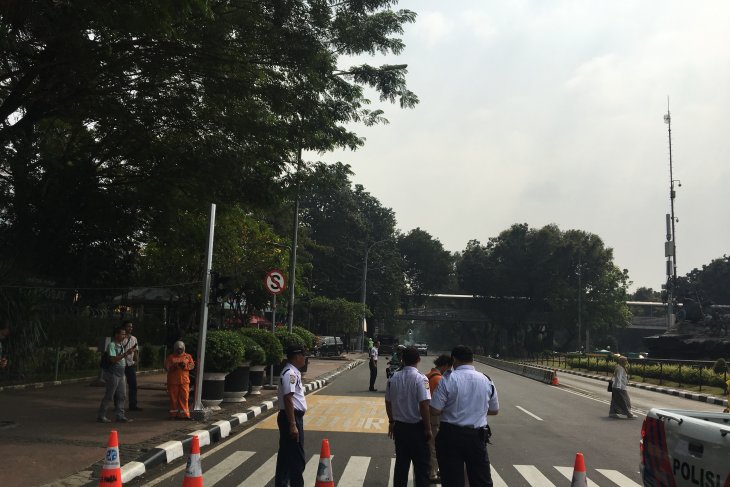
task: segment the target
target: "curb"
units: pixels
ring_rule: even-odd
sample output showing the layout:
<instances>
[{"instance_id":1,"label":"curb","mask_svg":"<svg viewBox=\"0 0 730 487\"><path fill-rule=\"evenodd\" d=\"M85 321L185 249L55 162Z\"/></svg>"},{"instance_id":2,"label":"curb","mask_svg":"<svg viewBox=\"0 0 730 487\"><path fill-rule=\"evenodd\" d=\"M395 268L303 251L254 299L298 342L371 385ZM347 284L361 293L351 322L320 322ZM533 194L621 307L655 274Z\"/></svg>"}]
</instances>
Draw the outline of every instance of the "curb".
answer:
<instances>
[{"instance_id":1,"label":"curb","mask_svg":"<svg viewBox=\"0 0 730 487\"><path fill-rule=\"evenodd\" d=\"M715 396L697 393L660 386L636 382L628 382L628 386L674 396L721 406L728 407L728 400L720 398ZM565 369L553 368L540 365L533 365L533 366L549 370L557 370L559 372L608 382L607 378L603 376Z\"/></svg>"},{"instance_id":2,"label":"curb","mask_svg":"<svg viewBox=\"0 0 730 487\"><path fill-rule=\"evenodd\" d=\"M201 448L228 437L234 427L242 425L258 416L264 412L274 409L277 399L271 401L264 401L256 406L252 406L244 412L235 414L228 419L217 421L204 429L198 430L188 434L183 440L169 441L152 448L134 461L129 462L121 467L122 484L128 482L143 474L151 469L161 465L168 464L175 460L184 456L185 452L189 452L193 434L198 436ZM315 379L305 384L305 395L324 387L331 382L338 375L363 363L362 359L357 359Z\"/></svg>"}]
</instances>

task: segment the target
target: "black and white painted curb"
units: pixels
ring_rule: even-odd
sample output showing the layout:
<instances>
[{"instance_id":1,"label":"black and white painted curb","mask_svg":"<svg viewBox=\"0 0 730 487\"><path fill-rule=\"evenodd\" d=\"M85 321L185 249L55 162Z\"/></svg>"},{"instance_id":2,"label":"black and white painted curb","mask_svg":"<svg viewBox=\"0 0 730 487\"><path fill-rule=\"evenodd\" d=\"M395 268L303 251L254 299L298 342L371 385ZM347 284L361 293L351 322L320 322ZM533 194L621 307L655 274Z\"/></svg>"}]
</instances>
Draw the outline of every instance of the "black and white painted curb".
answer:
<instances>
[{"instance_id":1,"label":"black and white painted curb","mask_svg":"<svg viewBox=\"0 0 730 487\"><path fill-rule=\"evenodd\" d=\"M250 421L264 412L275 408L277 400L264 401L258 405L250 408L244 412L232 415L229 419L217 421L206 428L189 433L184 440L171 441L158 445L134 461L129 462L121 468L122 478L122 483L126 483L143 474L147 471L158 466L166 464L184 456L185 452L189 452L193 436L198 436L200 447L202 448L229 436L233 428ZM358 359L305 384L305 393L307 394L319 389L330 383L336 376L363 363L363 360Z\"/></svg>"},{"instance_id":2,"label":"black and white painted curb","mask_svg":"<svg viewBox=\"0 0 730 487\"><path fill-rule=\"evenodd\" d=\"M728 400L710 395L702 394L639 382L629 382L628 386L660 393L721 406L728 407ZM560 373L569 374L593 379L608 382L609 378L605 376L564 369L557 369L540 365L532 365L538 367L548 370L556 370Z\"/></svg>"}]
</instances>

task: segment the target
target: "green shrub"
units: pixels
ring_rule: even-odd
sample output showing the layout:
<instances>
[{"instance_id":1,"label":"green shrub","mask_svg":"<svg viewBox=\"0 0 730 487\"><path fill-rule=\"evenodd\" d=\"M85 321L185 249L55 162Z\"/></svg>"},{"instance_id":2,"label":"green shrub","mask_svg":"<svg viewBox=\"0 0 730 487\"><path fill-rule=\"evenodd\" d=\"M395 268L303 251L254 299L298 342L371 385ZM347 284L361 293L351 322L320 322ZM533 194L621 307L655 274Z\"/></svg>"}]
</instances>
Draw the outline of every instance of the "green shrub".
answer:
<instances>
[{"instance_id":1,"label":"green shrub","mask_svg":"<svg viewBox=\"0 0 730 487\"><path fill-rule=\"evenodd\" d=\"M100 354L90 349L85 344L81 344L77 346L75 353L76 355L76 366L78 370L86 370L98 368L98 366L100 359Z\"/></svg>"},{"instance_id":2,"label":"green shrub","mask_svg":"<svg viewBox=\"0 0 730 487\"><path fill-rule=\"evenodd\" d=\"M266 355L263 349L252 337L241 334L241 338L244 350L244 360L249 361L252 366L263 365L266 363Z\"/></svg>"},{"instance_id":3,"label":"green shrub","mask_svg":"<svg viewBox=\"0 0 730 487\"><path fill-rule=\"evenodd\" d=\"M283 349L281 344L273 333L265 330L251 327L240 329L240 332L245 336L249 336L261 346L265 353L266 357L264 365L279 365L283 359Z\"/></svg>"},{"instance_id":4,"label":"green shrub","mask_svg":"<svg viewBox=\"0 0 730 487\"><path fill-rule=\"evenodd\" d=\"M244 350L240 335L234 331L224 330L209 330L206 335L204 372L217 372L221 373L230 372L244 361ZM194 334L186 337L186 351L192 355L197 362L199 357L197 348L198 342L198 335Z\"/></svg>"},{"instance_id":5,"label":"green shrub","mask_svg":"<svg viewBox=\"0 0 730 487\"><path fill-rule=\"evenodd\" d=\"M316 337L315 334L304 328L300 326L293 326L292 332L300 336L304 341L305 347L309 350L313 349Z\"/></svg>"},{"instance_id":6,"label":"green shrub","mask_svg":"<svg viewBox=\"0 0 730 487\"><path fill-rule=\"evenodd\" d=\"M718 374L722 374L728 371L728 367L726 362L724 358L718 358L713 366L713 369L714 373Z\"/></svg>"},{"instance_id":7,"label":"green shrub","mask_svg":"<svg viewBox=\"0 0 730 487\"><path fill-rule=\"evenodd\" d=\"M279 328L274 332L277 338L285 351L288 346L296 346L304 348L307 348L305 341L300 335L289 331L284 328Z\"/></svg>"}]
</instances>

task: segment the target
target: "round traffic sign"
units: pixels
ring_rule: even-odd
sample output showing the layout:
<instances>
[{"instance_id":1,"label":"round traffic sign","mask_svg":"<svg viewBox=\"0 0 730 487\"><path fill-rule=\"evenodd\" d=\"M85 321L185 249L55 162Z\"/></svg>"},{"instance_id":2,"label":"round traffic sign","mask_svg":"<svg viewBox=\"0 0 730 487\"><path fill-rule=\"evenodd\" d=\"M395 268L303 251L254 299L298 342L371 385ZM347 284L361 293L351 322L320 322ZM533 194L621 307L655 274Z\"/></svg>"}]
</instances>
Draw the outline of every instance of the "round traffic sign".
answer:
<instances>
[{"instance_id":1,"label":"round traffic sign","mask_svg":"<svg viewBox=\"0 0 730 487\"><path fill-rule=\"evenodd\" d=\"M268 292L274 295L281 294L285 290L286 286L286 280L283 273L277 269L273 269L267 273L264 280L265 286Z\"/></svg>"}]
</instances>

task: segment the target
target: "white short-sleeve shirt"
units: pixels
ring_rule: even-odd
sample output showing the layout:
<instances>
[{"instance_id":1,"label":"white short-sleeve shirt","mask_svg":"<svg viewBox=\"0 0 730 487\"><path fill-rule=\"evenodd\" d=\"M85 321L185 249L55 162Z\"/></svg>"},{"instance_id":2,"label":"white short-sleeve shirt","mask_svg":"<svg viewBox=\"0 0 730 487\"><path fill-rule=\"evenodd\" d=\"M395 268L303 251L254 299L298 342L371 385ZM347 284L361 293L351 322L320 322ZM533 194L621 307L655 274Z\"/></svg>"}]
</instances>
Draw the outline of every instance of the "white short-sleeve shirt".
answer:
<instances>
[{"instance_id":1,"label":"white short-sleeve shirt","mask_svg":"<svg viewBox=\"0 0 730 487\"><path fill-rule=\"evenodd\" d=\"M374 362L377 362L378 358L378 353L379 355L378 348L376 347L372 347L370 351L370 358L372 358Z\"/></svg>"},{"instance_id":2,"label":"white short-sleeve shirt","mask_svg":"<svg viewBox=\"0 0 730 487\"><path fill-rule=\"evenodd\" d=\"M122 344L125 351L129 350L138 344L137 338L133 335L129 335L123 340ZM135 364L134 358L135 354L131 353L125 357L126 365L131 366Z\"/></svg>"},{"instance_id":3,"label":"white short-sleeve shirt","mask_svg":"<svg viewBox=\"0 0 730 487\"><path fill-rule=\"evenodd\" d=\"M431 396L427 377L412 366L405 366L388 379L385 396L385 401L391 403L393 418L396 421L407 423L416 423L422 420L419 408L419 403L425 400L430 400Z\"/></svg>"},{"instance_id":4,"label":"white short-sleeve shirt","mask_svg":"<svg viewBox=\"0 0 730 487\"><path fill-rule=\"evenodd\" d=\"M294 366L287 363L282 370L280 378L280 384L278 390L278 406L280 411L285 409L284 397L293 392L293 405L295 410L302 412L306 412L307 408L301 374L299 370Z\"/></svg>"},{"instance_id":5,"label":"white short-sleeve shirt","mask_svg":"<svg viewBox=\"0 0 730 487\"><path fill-rule=\"evenodd\" d=\"M450 373L444 375L434 392L430 407L441 411L441 421L460 426L475 428L480 428L487 425L487 411L499 411L499 403L496 389L492 381L482 373L476 371L472 365L461 365Z\"/></svg>"}]
</instances>

